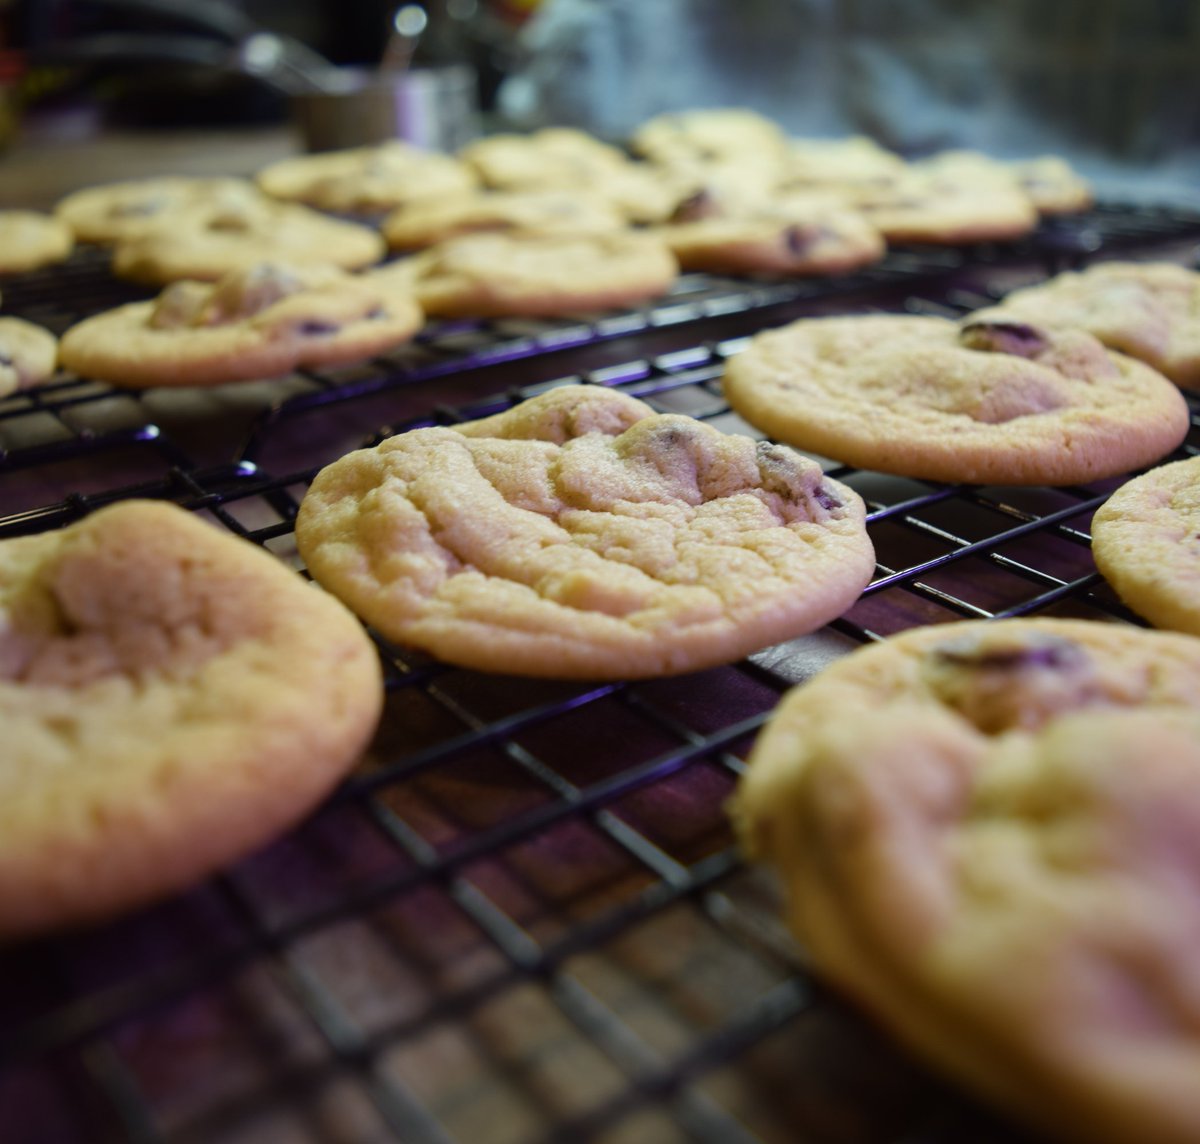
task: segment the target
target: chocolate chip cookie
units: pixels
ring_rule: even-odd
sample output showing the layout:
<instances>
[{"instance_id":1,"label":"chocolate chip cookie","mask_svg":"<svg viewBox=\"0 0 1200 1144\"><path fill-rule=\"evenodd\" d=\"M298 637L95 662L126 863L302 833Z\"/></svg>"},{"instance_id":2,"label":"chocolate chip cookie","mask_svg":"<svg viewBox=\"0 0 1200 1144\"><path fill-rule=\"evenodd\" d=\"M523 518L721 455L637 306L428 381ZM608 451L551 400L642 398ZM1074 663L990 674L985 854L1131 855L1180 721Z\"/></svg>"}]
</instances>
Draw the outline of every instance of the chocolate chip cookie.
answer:
<instances>
[{"instance_id":1,"label":"chocolate chip cookie","mask_svg":"<svg viewBox=\"0 0 1200 1144\"><path fill-rule=\"evenodd\" d=\"M500 414L454 427L415 429L343 458L319 473L301 505L296 527L297 545L312 575L388 638L429 652L445 661L486 671L560 678L624 678L681 673L729 661L820 626L852 604L874 571L873 550L865 531L863 502L851 490L822 476L819 466L786 448L720 432L687 416L659 415L641 401L600 387L567 385Z\"/></svg>"}]
</instances>

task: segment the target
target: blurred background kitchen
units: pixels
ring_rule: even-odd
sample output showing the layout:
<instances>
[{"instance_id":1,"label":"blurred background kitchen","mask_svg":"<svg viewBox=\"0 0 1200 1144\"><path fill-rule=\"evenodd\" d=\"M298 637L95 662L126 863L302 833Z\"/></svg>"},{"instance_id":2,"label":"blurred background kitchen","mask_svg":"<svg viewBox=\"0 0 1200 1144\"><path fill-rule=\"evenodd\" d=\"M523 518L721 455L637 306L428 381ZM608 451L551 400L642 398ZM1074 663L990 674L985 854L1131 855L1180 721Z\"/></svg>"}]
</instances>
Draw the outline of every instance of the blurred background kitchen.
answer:
<instances>
[{"instance_id":1,"label":"blurred background kitchen","mask_svg":"<svg viewBox=\"0 0 1200 1144\"><path fill-rule=\"evenodd\" d=\"M1189 0L629 0L425 0L420 9L402 62L419 72L466 67L471 100L481 114L464 128L471 131L571 123L618 142L653 113L686 107L748 106L773 116L798 135L866 134L910 157L949 147L973 147L1004 157L1062 153L1110 193L1180 201L1200 194L1200 4ZM264 153L305 145L289 127L297 118L296 94L328 63L334 83L378 66L395 41L396 0L8 0L0 4L0 89L4 94L0 179L33 152L43 164L67 144L79 146L105 133L129 141L126 164L143 148L170 148L184 130L230 131L227 167L262 165ZM456 143L459 137L437 137L414 121L399 133L427 132L421 142Z\"/></svg>"}]
</instances>

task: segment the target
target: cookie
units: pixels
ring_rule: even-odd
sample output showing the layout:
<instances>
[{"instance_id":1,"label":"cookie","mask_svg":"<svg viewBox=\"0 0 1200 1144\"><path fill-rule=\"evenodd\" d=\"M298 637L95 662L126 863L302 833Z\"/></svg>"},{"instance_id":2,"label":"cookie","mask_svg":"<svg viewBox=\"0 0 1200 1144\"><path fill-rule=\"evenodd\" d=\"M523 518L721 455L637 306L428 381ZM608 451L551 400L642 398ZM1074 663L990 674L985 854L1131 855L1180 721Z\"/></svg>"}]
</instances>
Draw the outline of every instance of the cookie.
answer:
<instances>
[{"instance_id":1,"label":"cookie","mask_svg":"<svg viewBox=\"0 0 1200 1144\"><path fill-rule=\"evenodd\" d=\"M1082 328L1110 347L1143 361L1184 387L1200 388L1200 274L1174 263L1109 263L1099 263L1081 272L1066 272L1044 283L1009 293L1000 305L980 312L988 319L1027 321Z\"/></svg>"},{"instance_id":2,"label":"cookie","mask_svg":"<svg viewBox=\"0 0 1200 1144\"><path fill-rule=\"evenodd\" d=\"M21 210L0 210L0 273L21 273L63 261L70 255L74 245L73 233L61 220L38 212Z\"/></svg>"},{"instance_id":3,"label":"cookie","mask_svg":"<svg viewBox=\"0 0 1200 1144\"><path fill-rule=\"evenodd\" d=\"M1015 323L883 315L802 320L755 336L748 349L729 360L724 380L725 396L741 417L778 439L855 466L929 480L997 484L1073 484L1118 474L1156 461L1182 441L1190 424L1187 407L1176 387L1145 365L1106 350L1088 333Z\"/></svg>"},{"instance_id":4,"label":"cookie","mask_svg":"<svg viewBox=\"0 0 1200 1144\"><path fill-rule=\"evenodd\" d=\"M527 190L523 191L493 192L413 203L395 210L384 219L381 229L390 247L399 250L421 249L452 238L479 232L582 236L614 232L624 228L626 219L600 197L581 192Z\"/></svg>"},{"instance_id":5,"label":"cookie","mask_svg":"<svg viewBox=\"0 0 1200 1144\"><path fill-rule=\"evenodd\" d=\"M382 693L378 658L357 621L342 606L255 546L210 527L179 508L158 502L127 501L99 511L67 529L0 542L0 595L5 613L0 688L5 744L0 770L0 936L11 937L101 918L170 894L260 846L303 816L358 759L380 713Z\"/></svg>"},{"instance_id":6,"label":"cookie","mask_svg":"<svg viewBox=\"0 0 1200 1144\"><path fill-rule=\"evenodd\" d=\"M468 235L450 240L373 272L371 277L414 293L427 315L447 317L553 316L632 305L661 295L673 284L679 268L663 241L642 233L623 232L582 237L494 234Z\"/></svg>"},{"instance_id":7,"label":"cookie","mask_svg":"<svg viewBox=\"0 0 1200 1144\"><path fill-rule=\"evenodd\" d=\"M357 269L376 263L386 251L385 243L375 229L326 216L303 205L278 202L260 196L193 206L172 215L169 221L118 242L113 251L113 271L117 276L150 285L164 285L180 279L215 280L232 271L266 261L277 261L291 265L331 265L345 269Z\"/></svg>"},{"instance_id":8,"label":"cookie","mask_svg":"<svg viewBox=\"0 0 1200 1144\"><path fill-rule=\"evenodd\" d=\"M172 284L155 300L128 304L86 319L66 332L60 346L61 365L81 375L128 387L205 385L277 376L302 367L328 366L362 359L406 341L423 323L422 311L409 294L365 277L349 275L329 267L294 267L261 263L229 273L215 284L183 280Z\"/></svg>"},{"instance_id":9,"label":"cookie","mask_svg":"<svg viewBox=\"0 0 1200 1144\"><path fill-rule=\"evenodd\" d=\"M1081 212L1091 207L1094 201L1094 193L1091 184L1064 160L1055 156L1042 156L1031 159L1016 161L1009 164L1020 186L1033 202L1041 215L1057 215Z\"/></svg>"},{"instance_id":10,"label":"cookie","mask_svg":"<svg viewBox=\"0 0 1200 1144\"><path fill-rule=\"evenodd\" d=\"M1190 458L1153 469L1121 486L1095 514L1092 524L1092 547L1096 565L1124 602L1156 626L1200 635L1200 577L1197 572L1197 559L1200 554L1200 458Z\"/></svg>"},{"instance_id":11,"label":"cookie","mask_svg":"<svg viewBox=\"0 0 1200 1144\"><path fill-rule=\"evenodd\" d=\"M669 166L684 166L739 159L753 160L761 156L781 159L787 154L789 142L781 127L769 119L749 109L737 108L715 108L666 113L650 119L636 129L630 139L630 147L636 153L654 162Z\"/></svg>"},{"instance_id":12,"label":"cookie","mask_svg":"<svg viewBox=\"0 0 1200 1144\"><path fill-rule=\"evenodd\" d=\"M0 316L0 397L35 386L49 379L54 374L58 350L58 340L47 330L30 322L14 317Z\"/></svg>"},{"instance_id":13,"label":"cookie","mask_svg":"<svg viewBox=\"0 0 1200 1144\"><path fill-rule=\"evenodd\" d=\"M237 203L247 198L256 199L260 195L248 180L222 177L165 176L157 178L131 180L85 188L67 195L55 206L55 216L69 227L78 241L107 245L141 233L162 223L181 208L212 202Z\"/></svg>"},{"instance_id":14,"label":"cookie","mask_svg":"<svg viewBox=\"0 0 1200 1144\"><path fill-rule=\"evenodd\" d=\"M867 137L854 136L841 139L792 139L779 168L777 190L783 192L842 185L887 186L907 168L903 158L883 148Z\"/></svg>"},{"instance_id":15,"label":"cookie","mask_svg":"<svg viewBox=\"0 0 1200 1144\"><path fill-rule=\"evenodd\" d=\"M781 201L777 204L754 207L724 215L719 212L690 221L677 222L657 228L654 232L665 240L684 270L734 274L765 273L787 275L815 275L843 273L879 261L887 250L881 234L861 215L822 201ZM697 208L695 197L680 206L676 216Z\"/></svg>"},{"instance_id":16,"label":"cookie","mask_svg":"<svg viewBox=\"0 0 1200 1144\"><path fill-rule=\"evenodd\" d=\"M531 189L582 185L598 174L618 169L628 164L627 157L618 149L580 130L569 128L546 128L528 134L498 133L473 141L460 150L459 158L476 172L486 186L498 190Z\"/></svg>"},{"instance_id":17,"label":"cookie","mask_svg":"<svg viewBox=\"0 0 1200 1144\"><path fill-rule=\"evenodd\" d=\"M409 203L436 201L471 193L478 187L478 178L466 164L446 155L418 148L398 140L392 140L373 146L285 158L266 167L255 176L258 187L272 197L339 212L377 212Z\"/></svg>"},{"instance_id":18,"label":"cookie","mask_svg":"<svg viewBox=\"0 0 1200 1144\"><path fill-rule=\"evenodd\" d=\"M459 156L477 172L487 187L498 190L554 190L578 192L589 198L601 198L631 223L650 223L665 220L685 191L680 182L642 164L632 163L622 151L583 132L568 128L546 128L527 135L498 134L475 141L462 150Z\"/></svg>"},{"instance_id":19,"label":"cookie","mask_svg":"<svg viewBox=\"0 0 1200 1144\"><path fill-rule=\"evenodd\" d=\"M723 663L818 627L853 604L875 568L861 500L792 450L720 432L686 415L659 415L636 399L596 386L556 388L505 413L456 427L414 430L343 458L319 473L299 508L297 545L312 575L388 638L477 670L559 678L631 678L680 673Z\"/></svg>"},{"instance_id":20,"label":"cookie","mask_svg":"<svg viewBox=\"0 0 1200 1144\"><path fill-rule=\"evenodd\" d=\"M1011 170L976 153L949 152L912 164L889 178L881 177L871 182L848 182L839 184L838 191L847 205L864 212L890 243L958 244L1017 239L1035 229L1039 218L1038 210Z\"/></svg>"},{"instance_id":21,"label":"cookie","mask_svg":"<svg viewBox=\"0 0 1200 1144\"><path fill-rule=\"evenodd\" d=\"M732 808L746 852L777 866L787 887L789 919L816 969L884 1021L901 1040L980 1094L1059 1138L1086 1144L1187 1144L1200 1138L1200 1091L1194 1082L1200 1046L1195 950L1200 921L1200 850L1200 640L1085 620L1013 620L916 629L851 654L784 698L755 746Z\"/></svg>"}]
</instances>

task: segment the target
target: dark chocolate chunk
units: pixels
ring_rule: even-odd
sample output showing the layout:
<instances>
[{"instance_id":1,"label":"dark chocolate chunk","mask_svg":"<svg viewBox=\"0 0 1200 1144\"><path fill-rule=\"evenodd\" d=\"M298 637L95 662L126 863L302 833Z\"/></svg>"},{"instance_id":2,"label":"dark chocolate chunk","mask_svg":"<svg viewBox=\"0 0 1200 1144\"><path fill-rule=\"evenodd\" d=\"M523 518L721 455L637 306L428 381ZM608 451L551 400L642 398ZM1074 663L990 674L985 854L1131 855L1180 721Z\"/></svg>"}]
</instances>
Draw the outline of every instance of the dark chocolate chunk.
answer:
<instances>
[{"instance_id":1,"label":"dark chocolate chunk","mask_svg":"<svg viewBox=\"0 0 1200 1144\"><path fill-rule=\"evenodd\" d=\"M317 336L331 335L338 332L340 328L337 323L315 320L308 320L298 325L298 332L304 335Z\"/></svg>"},{"instance_id":2,"label":"dark chocolate chunk","mask_svg":"<svg viewBox=\"0 0 1200 1144\"><path fill-rule=\"evenodd\" d=\"M814 492L814 498L821 507L827 511L831 511L842 508L842 501L832 494L824 484L819 484Z\"/></svg>"},{"instance_id":3,"label":"dark chocolate chunk","mask_svg":"<svg viewBox=\"0 0 1200 1144\"><path fill-rule=\"evenodd\" d=\"M810 252L812 248L826 232L824 228L813 224L797 225L788 226L783 233L785 244L791 253L798 256L802 256Z\"/></svg>"},{"instance_id":4,"label":"dark chocolate chunk","mask_svg":"<svg viewBox=\"0 0 1200 1144\"><path fill-rule=\"evenodd\" d=\"M697 221L710 217L716 213L717 205L713 195L705 188L701 188L680 202L675 208L670 218L671 223L683 223Z\"/></svg>"},{"instance_id":5,"label":"dark chocolate chunk","mask_svg":"<svg viewBox=\"0 0 1200 1144\"><path fill-rule=\"evenodd\" d=\"M959 340L964 347L985 352L999 352L1027 358L1032 358L1045 351L1049 344L1045 334L1036 328L1024 323L1012 321L982 321L965 324L960 331Z\"/></svg>"},{"instance_id":6,"label":"dark chocolate chunk","mask_svg":"<svg viewBox=\"0 0 1200 1144\"><path fill-rule=\"evenodd\" d=\"M1038 668L1066 671L1078 669L1087 661L1086 652L1079 645L1055 636L1046 635L1019 646L1000 646L984 647L979 640L973 638L950 641L935 649L934 655L942 664L981 670L1010 672Z\"/></svg>"}]
</instances>

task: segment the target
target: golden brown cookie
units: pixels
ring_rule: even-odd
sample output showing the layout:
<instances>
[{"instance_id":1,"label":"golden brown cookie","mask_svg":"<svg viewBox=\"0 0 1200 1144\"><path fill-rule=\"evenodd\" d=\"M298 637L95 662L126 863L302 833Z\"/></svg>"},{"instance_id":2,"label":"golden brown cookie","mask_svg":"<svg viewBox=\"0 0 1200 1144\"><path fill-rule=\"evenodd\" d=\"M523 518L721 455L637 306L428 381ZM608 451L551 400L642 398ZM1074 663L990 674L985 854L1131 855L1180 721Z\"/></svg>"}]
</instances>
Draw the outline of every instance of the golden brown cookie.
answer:
<instances>
[{"instance_id":1,"label":"golden brown cookie","mask_svg":"<svg viewBox=\"0 0 1200 1144\"><path fill-rule=\"evenodd\" d=\"M567 128L547 128L527 135L507 134L491 135L467 145L459 156L476 171L487 186L496 190L577 192L585 198L600 198L630 222L647 223L665 220L683 192L682 184L645 164L633 163L618 149L578 130Z\"/></svg>"},{"instance_id":2,"label":"golden brown cookie","mask_svg":"<svg viewBox=\"0 0 1200 1144\"><path fill-rule=\"evenodd\" d=\"M1069 214L1087 210L1094 202L1094 193L1091 184L1063 159L1055 156L1041 156L1031 159L1015 161L1009 165L1021 187L1029 196L1042 215L1054 215Z\"/></svg>"},{"instance_id":3,"label":"golden brown cookie","mask_svg":"<svg viewBox=\"0 0 1200 1144\"><path fill-rule=\"evenodd\" d=\"M22 319L0 316L0 397L38 385L53 376L57 360L58 341L48 330Z\"/></svg>"},{"instance_id":4,"label":"golden brown cookie","mask_svg":"<svg viewBox=\"0 0 1200 1144\"><path fill-rule=\"evenodd\" d=\"M382 698L378 658L359 624L342 606L252 544L224 534L170 504L131 501L109 506L70 528L0 543L0 593L5 617L0 649L0 697L5 745L0 761L0 936L11 937L100 918L172 893L260 846L303 816L355 762L374 728Z\"/></svg>"},{"instance_id":5,"label":"golden brown cookie","mask_svg":"<svg viewBox=\"0 0 1200 1144\"><path fill-rule=\"evenodd\" d=\"M1200 458L1191 458L1156 468L1122 485L1095 514L1092 525L1092 547L1096 565L1125 603L1156 626L1200 635Z\"/></svg>"},{"instance_id":6,"label":"golden brown cookie","mask_svg":"<svg viewBox=\"0 0 1200 1144\"><path fill-rule=\"evenodd\" d=\"M887 186L905 171L907 165L900 156L883 148L867 137L852 136L842 139L792 139L779 170L777 188L780 192L814 189L840 185Z\"/></svg>"},{"instance_id":7,"label":"golden brown cookie","mask_svg":"<svg viewBox=\"0 0 1200 1144\"><path fill-rule=\"evenodd\" d=\"M763 156L782 160L788 152L788 139L780 126L756 112L743 108L711 108L665 113L648 120L636 129L630 140L631 150L649 160L668 166L684 166L732 160L755 160Z\"/></svg>"},{"instance_id":8,"label":"golden brown cookie","mask_svg":"<svg viewBox=\"0 0 1200 1144\"><path fill-rule=\"evenodd\" d=\"M478 178L467 165L450 156L418 148L399 140L390 140L374 146L288 157L273 163L259 172L255 179L262 192L281 200L299 202L331 211L348 212L371 212L385 210L409 203L442 200L472 193L478 187Z\"/></svg>"},{"instance_id":9,"label":"golden brown cookie","mask_svg":"<svg viewBox=\"0 0 1200 1144\"><path fill-rule=\"evenodd\" d=\"M453 238L475 233L581 236L609 233L623 229L626 225L624 217L601 197L581 191L544 190L492 192L413 203L396 209L385 218L381 229L390 247L399 250L421 249Z\"/></svg>"},{"instance_id":10,"label":"golden brown cookie","mask_svg":"<svg viewBox=\"0 0 1200 1144\"><path fill-rule=\"evenodd\" d=\"M119 241L113 252L113 271L117 276L152 285L164 285L180 279L217 280L229 272L273 260L290 265L330 265L345 269L359 269L379 261L387 247L378 232L360 224L333 218L301 205L274 201L256 193L252 196L193 205L174 213L165 221Z\"/></svg>"},{"instance_id":11,"label":"golden brown cookie","mask_svg":"<svg viewBox=\"0 0 1200 1144\"><path fill-rule=\"evenodd\" d=\"M664 294L675 281L679 266L663 241L646 233L618 232L578 237L520 234L475 234L455 238L374 271L368 277L414 293L427 315L448 317L556 316L590 310L629 306Z\"/></svg>"},{"instance_id":12,"label":"golden brown cookie","mask_svg":"<svg viewBox=\"0 0 1200 1144\"><path fill-rule=\"evenodd\" d=\"M342 364L382 353L408 340L422 325L424 315L411 295L380 280L348 275L330 267L293 267L260 263L229 273L216 283L182 281L173 283L155 300L128 304L86 319L66 332L59 347L62 366L78 374L126 387L205 385L272 377L300 368Z\"/></svg>"},{"instance_id":13,"label":"golden brown cookie","mask_svg":"<svg viewBox=\"0 0 1200 1144\"><path fill-rule=\"evenodd\" d=\"M620 150L580 130L569 128L546 128L527 134L503 133L487 136L466 145L459 153L459 158L477 173L487 187L498 190L531 189L583 185L600 174L620 169L629 161Z\"/></svg>"},{"instance_id":14,"label":"golden brown cookie","mask_svg":"<svg viewBox=\"0 0 1200 1144\"><path fill-rule=\"evenodd\" d=\"M861 501L853 491L823 477L819 466L782 447L726 435L690 417L658 414L640 401L600 387L572 386L555 389L495 417L451 428L417 429L341 459L318 474L301 506L296 529L297 544L312 574L388 638L426 650L446 661L486 671L560 678L621 678L674 674L722 663L813 629L840 614L855 600L875 568Z\"/></svg>"},{"instance_id":15,"label":"golden brown cookie","mask_svg":"<svg viewBox=\"0 0 1200 1144\"><path fill-rule=\"evenodd\" d=\"M755 336L747 350L728 361L723 387L730 403L747 421L782 441L860 467L930 480L1006 484L1072 484L1118 474L1156 461L1183 441L1189 422L1187 406L1176 388L1147 366L1107 350L1087 333L1015 323L883 315L802 320Z\"/></svg>"},{"instance_id":16,"label":"golden brown cookie","mask_svg":"<svg viewBox=\"0 0 1200 1144\"><path fill-rule=\"evenodd\" d=\"M1044 283L1012 292L999 305L980 312L982 317L1033 322L1084 329L1106 345L1147 363L1182 386L1200 389L1200 274L1181 265L1165 262L1138 263L1110 262L1097 264L1081 272L1066 272Z\"/></svg>"},{"instance_id":17,"label":"golden brown cookie","mask_svg":"<svg viewBox=\"0 0 1200 1144\"><path fill-rule=\"evenodd\" d=\"M907 166L889 179L883 176L869 182L846 182L838 186L846 204L864 212L890 243L956 244L1013 239L1031 232L1038 224L1038 210L1013 171L981 154L970 152L946 152Z\"/></svg>"},{"instance_id":18,"label":"golden brown cookie","mask_svg":"<svg viewBox=\"0 0 1200 1144\"><path fill-rule=\"evenodd\" d=\"M21 273L63 261L71 254L74 243L73 234L66 224L57 218L34 211L16 210L0 210L0 273Z\"/></svg>"},{"instance_id":19,"label":"golden brown cookie","mask_svg":"<svg viewBox=\"0 0 1200 1144\"><path fill-rule=\"evenodd\" d=\"M653 230L668 243L683 270L739 274L759 272L786 275L817 275L842 273L880 261L887 250L882 236L864 216L827 200L796 196L773 203L727 210L705 208L703 199L690 198L675 212L677 217L696 211L707 216L688 221L676 221Z\"/></svg>"},{"instance_id":20,"label":"golden brown cookie","mask_svg":"<svg viewBox=\"0 0 1200 1144\"><path fill-rule=\"evenodd\" d=\"M156 178L138 179L89 187L69 194L55 205L55 216L69 227L78 241L108 244L133 236L163 223L182 208L212 203L237 204L247 199L258 199L261 195L248 180L220 177L164 176Z\"/></svg>"},{"instance_id":21,"label":"golden brown cookie","mask_svg":"<svg viewBox=\"0 0 1200 1144\"><path fill-rule=\"evenodd\" d=\"M817 970L858 1000L912 1048L980 1094L1060 1138L1084 1144L1189 1144L1200 1138L1200 985L1195 956L1200 914L1200 640L1123 625L1060 620L1015 620L919 628L855 652L785 697L756 744L733 807L744 847L779 870L787 887L789 920Z\"/></svg>"}]
</instances>

